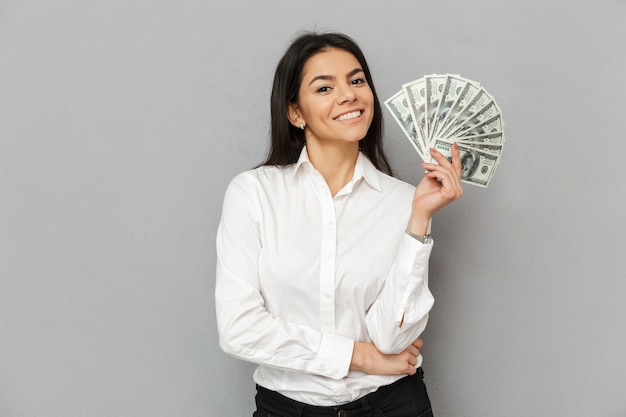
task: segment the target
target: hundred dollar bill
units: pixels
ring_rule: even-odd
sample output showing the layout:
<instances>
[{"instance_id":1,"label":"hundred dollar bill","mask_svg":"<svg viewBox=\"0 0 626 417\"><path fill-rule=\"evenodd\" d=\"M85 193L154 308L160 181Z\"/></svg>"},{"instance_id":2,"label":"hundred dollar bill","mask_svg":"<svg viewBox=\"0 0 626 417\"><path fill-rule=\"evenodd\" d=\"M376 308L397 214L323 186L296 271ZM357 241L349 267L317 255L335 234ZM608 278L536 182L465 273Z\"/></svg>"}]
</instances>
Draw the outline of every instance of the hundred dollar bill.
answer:
<instances>
[{"instance_id":1,"label":"hundred dollar bill","mask_svg":"<svg viewBox=\"0 0 626 417\"><path fill-rule=\"evenodd\" d=\"M425 99L426 97L425 82L424 78L422 78L402 85L402 88L407 99L414 124L415 124L418 137L424 150L428 149L428 143L426 133L424 128L426 116L425 109ZM428 157L428 154L424 154L425 157Z\"/></svg>"},{"instance_id":2,"label":"hundred dollar bill","mask_svg":"<svg viewBox=\"0 0 626 417\"><path fill-rule=\"evenodd\" d=\"M476 149L499 157L502 153L503 145L499 144L477 143L473 142L469 142L457 141L458 145L466 146L469 148Z\"/></svg>"},{"instance_id":3,"label":"hundred dollar bill","mask_svg":"<svg viewBox=\"0 0 626 417\"><path fill-rule=\"evenodd\" d=\"M459 142L480 143L499 144L504 144L505 140L504 133L500 131L499 132L468 136L459 136L454 139Z\"/></svg>"},{"instance_id":4,"label":"hundred dollar bill","mask_svg":"<svg viewBox=\"0 0 626 417\"><path fill-rule=\"evenodd\" d=\"M498 164L498 156L457 143L462 166L461 181L483 187L487 187ZM451 142L440 140L435 140L434 148L451 160L452 150L452 146Z\"/></svg>"},{"instance_id":5,"label":"hundred dollar bill","mask_svg":"<svg viewBox=\"0 0 626 417\"><path fill-rule=\"evenodd\" d=\"M473 126L479 125L486 120L490 119L497 115L501 113L500 109L494 101L490 101L482 108L476 112L467 120L462 124L449 133L450 137L462 136L464 132L468 130Z\"/></svg>"},{"instance_id":6,"label":"hundred dollar bill","mask_svg":"<svg viewBox=\"0 0 626 417\"><path fill-rule=\"evenodd\" d=\"M387 107L405 135L409 140L423 160L426 160L426 153L423 148L424 146L418 136L417 129L412 117L408 102L403 90L401 90L383 103Z\"/></svg>"},{"instance_id":7,"label":"hundred dollar bill","mask_svg":"<svg viewBox=\"0 0 626 417\"><path fill-rule=\"evenodd\" d=\"M478 124L474 125L468 129L463 132L463 136L473 136L489 134L489 133L494 134L499 132L503 132L504 123L503 123L500 112L492 117Z\"/></svg>"},{"instance_id":8,"label":"hundred dollar bill","mask_svg":"<svg viewBox=\"0 0 626 417\"><path fill-rule=\"evenodd\" d=\"M444 87L442 97L439 102L439 106L436 112L436 115L433 120L433 124L431 129L431 136L434 137L438 131L440 126L443 122L456 101L464 90L465 84L469 81L457 75L452 75L448 74Z\"/></svg>"},{"instance_id":9,"label":"hundred dollar bill","mask_svg":"<svg viewBox=\"0 0 626 417\"><path fill-rule=\"evenodd\" d=\"M463 126L467 126L475 115L482 109L490 103L493 102L493 98L481 87L479 90L465 106L454 121L446 127L446 130L441 132L441 137L453 137L456 131L458 131Z\"/></svg>"},{"instance_id":10,"label":"hundred dollar bill","mask_svg":"<svg viewBox=\"0 0 626 417\"><path fill-rule=\"evenodd\" d=\"M442 133L447 131L450 127L450 126L455 124L457 119L458 119L465 108L473 98L480 90L480 84L468 81L465 85L443 121L441 122L435 135L436 138L443 137Z\"/></svg>"},{"instance_id":11,"label":"hundred dollar bill","mask_svg":"<svg viewBox=\"0 0 626 417\"><path fill-rule=\"evenodd\" d=\"M426 115L424 131L426 136L426 143L430 142L434 133L433 129L435 116L441 99L443 95L444 84L446 83L447 75L442 75L432 74L434 75L425 76L426 98L425 109Z\"/></svg>"},{"instance_id":12,"label":"hundred dollar bill","mask_svg":"<svg viewBox=\"0 0 626 417\"><path fill-rule=\"evenodd\" d=\"M482 151L496 156L500 156L502 152L503 146L502 144L483 143L477 142L473 142L461 141L456 139L452 140L446 139L436 139L441 147L446 145L451 146L455 142L459 145L465 147L473 149Z\"/></svg>"}]
</instances>

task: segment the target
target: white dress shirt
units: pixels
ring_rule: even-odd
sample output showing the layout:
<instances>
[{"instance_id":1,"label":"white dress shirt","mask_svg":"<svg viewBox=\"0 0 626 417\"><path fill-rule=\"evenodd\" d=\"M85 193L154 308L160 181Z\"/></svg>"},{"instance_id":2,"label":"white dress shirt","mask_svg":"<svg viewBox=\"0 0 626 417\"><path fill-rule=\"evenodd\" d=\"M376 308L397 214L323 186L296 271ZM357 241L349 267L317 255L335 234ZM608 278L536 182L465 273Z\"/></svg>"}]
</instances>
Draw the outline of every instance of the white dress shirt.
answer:
<instances>
[{"instance_id":1,"label":"white dress shirt","mask_svg":"<svg viewBox=\"0 0 626 417\"><path fill-rule=\"evenodd\" d=\"M217 235L216 311L221 348L230 355L259 364L253 376L257 384L296 400L313 405L329 406L350 402L397 380L402 376L381 376L349 371L355 341L372 342L384 353L399 353L409 346L424 330L434 301L427 282L428 263L433 243L423 244L405 233L411 210L414 187L377 170L363 154L359 155L352 180L333 198L325 181L309 161L305 146L297 163L286 167L264 166L242 173L233 179L225 194L222 216Z\"/></svg>"}]
</instances>

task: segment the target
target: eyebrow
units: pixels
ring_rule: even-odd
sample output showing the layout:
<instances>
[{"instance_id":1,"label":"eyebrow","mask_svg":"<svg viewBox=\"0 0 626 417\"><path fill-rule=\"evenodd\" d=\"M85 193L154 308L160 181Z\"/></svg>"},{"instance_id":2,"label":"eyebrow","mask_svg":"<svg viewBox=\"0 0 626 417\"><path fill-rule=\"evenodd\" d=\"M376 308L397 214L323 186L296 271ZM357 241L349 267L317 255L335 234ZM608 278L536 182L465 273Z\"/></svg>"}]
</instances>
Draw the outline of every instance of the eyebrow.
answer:
<instances>
[{"instance_id":1,"label":"eyebrow","mask_svg":"<svg viewBox=\"0 0 626 417\"><path fill-rule=\"evenodd\" d=\"M319 80L333 80L337 77L329 75L328 75L318 75L312 79L308 85L310 86L312 84L316 81ZM364 72L362 68L356 68L347 73L347 77L349 78L359 73Z\"/></svg>"}]
</instances>

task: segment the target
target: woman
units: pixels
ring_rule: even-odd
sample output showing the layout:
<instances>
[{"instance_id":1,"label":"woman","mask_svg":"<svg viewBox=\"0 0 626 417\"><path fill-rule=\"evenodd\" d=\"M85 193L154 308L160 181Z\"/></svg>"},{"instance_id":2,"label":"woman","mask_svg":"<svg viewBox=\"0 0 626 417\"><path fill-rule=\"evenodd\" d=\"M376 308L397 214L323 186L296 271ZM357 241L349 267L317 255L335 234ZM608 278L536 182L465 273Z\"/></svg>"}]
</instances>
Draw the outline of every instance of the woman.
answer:
<instances>
[{"instance_id":1,"label":"woman","mask_svg":"<svg viewBox=\"0 0 626 417\"><path fill-rule=\"evenodd\" d=\"M432 415L422 378L419 334L424 330L433 300L427 284L427 265L433 242L428 233L431 217L441 208L461 196L459 149L454 146L452 164L440 153L430 150L438 164L421 164L427 172L416 188L393 177L382 148L382 112L365 58L356 43L344 35L307 33L294 40L277 66L271 99L272 141L268 159L259 167L236 176L226 191L217 240L216 309L221 348L230 355L259 364L254 374L257 389L255 417L284 416L382 416L390 417Z\"/></svg>"}]
</instances>

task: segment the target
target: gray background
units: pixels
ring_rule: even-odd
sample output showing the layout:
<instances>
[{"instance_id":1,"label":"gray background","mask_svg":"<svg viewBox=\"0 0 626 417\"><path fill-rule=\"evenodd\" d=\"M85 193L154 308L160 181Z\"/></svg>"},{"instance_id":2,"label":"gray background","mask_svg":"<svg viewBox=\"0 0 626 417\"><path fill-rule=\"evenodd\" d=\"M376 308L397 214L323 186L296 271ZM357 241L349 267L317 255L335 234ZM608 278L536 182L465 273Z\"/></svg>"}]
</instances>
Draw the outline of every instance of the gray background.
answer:
<instances>
[{"instance_id":1,"label":"gray background","mask_svg":"<svg viewBox=\"0 0 626 417\"><path fill-rule=\"evenodd\" d=\"M381 100L390 97L403 83L430 73L456 73L481 82L502 106L508 139L501 166L488 190L467 186L464 198L441 212L434 222L436 245L431 262L431 284L437 300L425 338L425 372L437 416L583 416L622 417L626 415L626 292L624 242L626 123L626 4L625 0L414 1L164 1L0 0L0 415L4 417L207 416L250 416L253 408L252 365L228 357L218 349L214 311L215 234L225 187L234 174L260 163L267 149L270 87L275 64L294 34L301 29L339 30L356 37L367 55ZM398 177L415 184L419 179L418 157L387 113L387 150Z\"/></svg>"}]
</instances>

